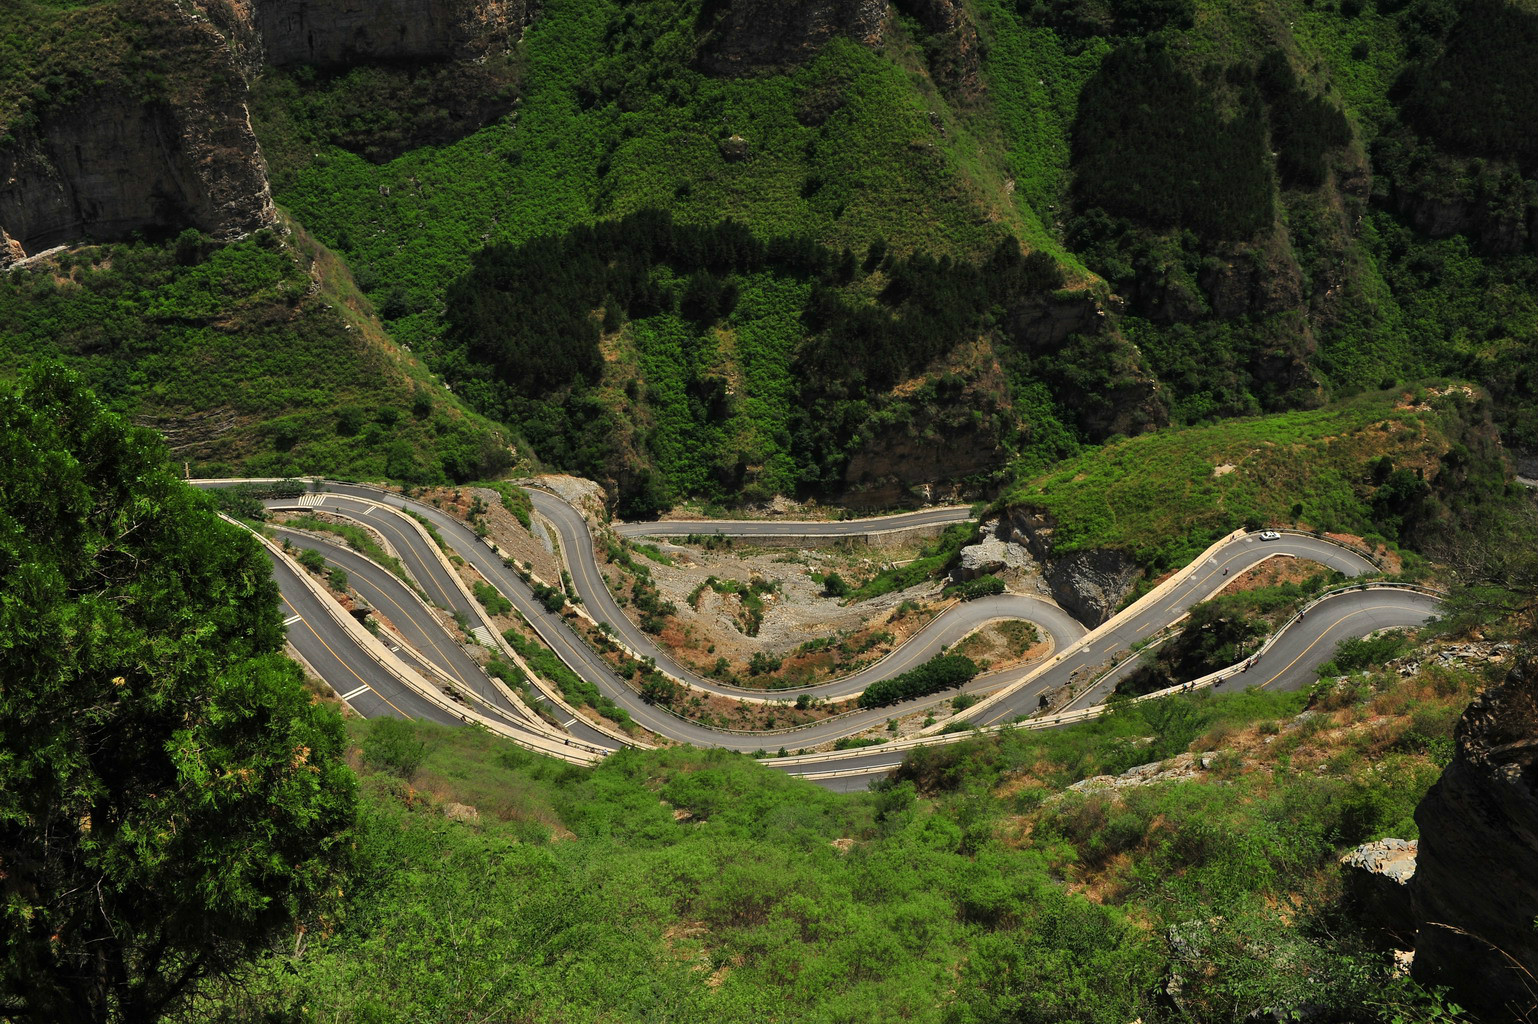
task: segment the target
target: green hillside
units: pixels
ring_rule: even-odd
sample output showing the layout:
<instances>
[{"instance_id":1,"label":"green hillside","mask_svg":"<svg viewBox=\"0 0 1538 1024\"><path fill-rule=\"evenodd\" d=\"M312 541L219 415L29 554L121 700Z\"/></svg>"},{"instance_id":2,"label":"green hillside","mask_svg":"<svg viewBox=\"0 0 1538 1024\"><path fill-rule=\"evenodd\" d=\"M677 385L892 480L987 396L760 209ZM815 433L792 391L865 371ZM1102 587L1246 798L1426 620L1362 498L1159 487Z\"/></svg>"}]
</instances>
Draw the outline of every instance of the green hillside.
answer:
<instances>
[{"instance_id":1,"label":"green hillside","mask_svg":"<svg viewBox=\"0 0 1538 1024\"><path fill-rule=\"evenodd\" d=\"M1337 847L1384 835L1415 836L1411 811L1450 753L1452 721L1479 677L1467 671L1430 670L1395 696L1375 674L1316 707L1319 726L1292 728L1304 696L1259 693L1178 699L1129 709L1075 730L1009 734L921 752L875 794L837 795L720 751L623 752L591 770L556 765L469 730L353 722L362 757L358 865L344 914L306 940L302 954L272 953L221 999L239 1021L280 1009L300 1020L461 1019L735 1021L852 1021L884 1016L921 1021L1231 1021L1233 1006L1289 1005L1300 998L1353 1020L1433 1020L1435 1001L1390 974L1343 911L1332 864ZM1189 780L1107 794L1063 792L1067 783L1187 751L1219 749L1214 769ZM1330 728L1369 708L1387 718L1371 740L1339 740ZM1197 950L1168 943L1165 930L1195 920L1213 922ZM1178 1016L1160 1003L1167 977L1191 964Z\"/></svg>"},{"instance_id":2,"label":"green hillside","mask_svg":"<svg viewBox=\"0 0 1538 1024\"><path fill-rule=\"evenodd\" d=\"M1449 21L1424 3L1390 7L1235 4L1010 5L989 0L964 9L964 30L936 28L930 5L902 6L877 47L835 37L800 63L734 76L708 71L711 40L686 3L548 4L515 53L519 99L510 115L453 143L422 146L383 162L357 135L375 68L316 81L272 72L258 86L256 111L281 201L347 259L391 327L492 415L524 428L545 460L598 477L635 513L688 496L730 501L783 491L899 500L913 480L887 452L930 443L969 451L951 478L986 488L1012 460L1039 466L1083 443L1156 425L1301 407L1383 383L1453 372L1489 386L1508 442L1535 444L1533 247L1502 247L1477 237L1434 240L1414 231L1417 205L1435 187L1422 167L1466 168L1475 200L1495 170L1463 160L1455 134L1411 86L1454 60L1469 38L1499 31L1520 41L1528 13L1484 3ZM1086 342L1053 341L1045 359L1072 363L1063 373L1033 357L1041 345L1018 310L944 323L896 380L850 371L831 381L808 353L839 342L808 302L805 273L771 276L733 265L709 268L736 300L706 316L683 310L695 265L651 266L647 308L595 291L566 312L600 318L603 360L529 401L507 396L509 377L465 345L461 296L485 287L481 247L519 246L565 277L584 242L574 228L664 209L681 225L740 224L759 244L792 237L823 247L828 265L859 268L817 282L869 317L890 311L893 259L982 260L1008 237L1059 262L1067 283L1103 295L1090 270L1126 301L1123 315L1069 324ZM1076 399L1111 388L1124 414L1083 416ZM1480 108L1484 120L1523 117L1517 97ZM1476 280L1503 298L1495 305L1467 299ZM910 397L915 379L941 388L928 402ZM787 419L787 409L814 409L815 429ZM390 132L392 113L369 109L376 132ZM1513 134L1490 128L1496 150ZM1503 43L1491 60L1518 60Z\"/></svg>"},{"instance_id":3,"label":"green hillside","mask_svg":"<svg viewBox=\"0 0 1538 1024\"><path fill-rule=\"evenodd\" d=\"M466 410L418 363L393 344L337 259L300 232L287 239L268 231L231 245L218 245L192 231L169 244L131 243L80 248L49 262L0 277L0 377L43 359L59 358L114 407L166 435L173 459L203 476L329 474L428 482L463 481L503 470L518 457L509 432Z\"/></svg>"},{"instance_id":4,"label":"green hillside","mask_svg":"<svg viewBox=\"0 0 1538 1024\"><path fill-rule=\"evenodd\" d=\"M1526 59L1538 16L1522 2L1311 2L905 0L855 33L863 8L849 0L785 8L685 2L551 0L512 44L475 57L260 68L238 6L204 0L249 83L252 117L278 203L342 260L384 323L379 347L341 346L335 373L368 379L373 355L402 345L548 465L598 478L628 514L646 514L688 497L731 504L785 493L880 506L919 500L937 484L978 495L1114 435L1301 408L1410 380L1451 374L1488 388L1502 438L1520 451L1538 447L1538 261ZM174 45L139 36L167 23L132 0L80 4L29 2L19 5L0 84L0 117L14 142L99 88L141 78L143 103L196 101L211 56L180 35ZM307 408L296 402L241 407L246 440L198 455L212 462L380 473L388 460L290 425ZM593 227L664 215L685 229L737 234L754 256L650 249L628 252L624 295L592 274ZM87 371L108 393L161 394L144 413L150 423L231 406L224 395L189 392L163 362L143 362L143 384L112 386L114 370ZM394 465L423 479L467 465L454 440L440 453L426 433ZM56 314L12 307L26 360L47 345L35 325ZM578 373L524 375L508 354L535 350ZM277 378L309 357L264 343ZM1028 280L1011 280L1017 252L1039 261ZM20 286L22 303L58 303L42 289Z\"/></svg>"},{"instance_id":5,"label":"green hillside","mask_svg":"<svg viewBox=\"0 0 1538 1024\"><path fill-rule=\"evenodd\" d=\"M1526 499L1508 489L1506 463L1488 419L1488 402L1465 385L1443 384L1362 396L1318 409L1151 433L1093 449L1007 491L999 503L1008 511L1044 516L1052 526L1052 548L1058 555L1098 548L1122 551L1154 575L1182 566L1220 536L1235 529L1280 526L1359 535L1443 554L1480 536L1500 536Z\"/></svg>"},{"instance_id":6,"label":"green hillside","mask_svg":"<svg viewBox=\"0 0 1538 1024\"><path fill-rule=\"evenodd\" d=\"M726 500L849 490L844 470L863 444L908 438L980 447L972 484L984 486L1013 455L1053 456L1065 434L1099 437L1163 418L1137 382L1143 373L1129 347L1078 312L1117 365L1085 368L1084 392L1128 391L1134 413L1084 418L1049 398L1051 376L1015 353L1032 342L985 316L1000 300L926 317L929 343L876 375L838 365L831 381L815 350L840 351L842 339L819 329L817 302L829 291L873 319L903 302L891 289L892 263L904 257L981 262L1011 238L1056 257L1072 280L1086 277L1046 223L1066 189L1066 129L1072 107L1035 89L1021 95L1013 74L1047 74L1083 78L1086 60L1015 47L1003 98L1022 117L1002 118L990 104L953 103L925 69L924 30L904 19L879 51L836 38L799 68L742 78L709 75L697 68L700 44L687 4L548 4L520 46L518 106L512 115L451 145L425 146L378 164L339 146L373 97L354 86L364 71L301 90L296 78L271 75L259 85L255 110L281 202L346 258L396 334L444 371L481 410L521 426L545 461L605 480L630 511L646 512L687 496ZM637 270L653 277L644 309L592 287L563 306L577 337L559 338L546 320L545 351L590 344L578 319L603 306L603 356L561 357L587 366L582 381L497 370L455 326L477 317L496 335L498 324L456 296L479 296L489 284L481 268L507 245L559 278L584 273L566 263L586 248L580 226L660 210L682 225L739 224L758 246L788 238L821 251L815 273L760 266L701 266L687 259ZM691 275L707 270L724 279L736 301L710 316L686 308ZM1056 274L1005 300L1006 316L1055 302ZM953 381L945 398L892 392L897 384L926 372ZM1006 376L952 353L982 336ZM791 422L796 409L813 413L814 424ZM498 281L533 289L536 284L505 274ZM993 412L981 423L969 411L980 404ZM508 396L510 382L530 394Z\"/></svg>"}]
</instances>

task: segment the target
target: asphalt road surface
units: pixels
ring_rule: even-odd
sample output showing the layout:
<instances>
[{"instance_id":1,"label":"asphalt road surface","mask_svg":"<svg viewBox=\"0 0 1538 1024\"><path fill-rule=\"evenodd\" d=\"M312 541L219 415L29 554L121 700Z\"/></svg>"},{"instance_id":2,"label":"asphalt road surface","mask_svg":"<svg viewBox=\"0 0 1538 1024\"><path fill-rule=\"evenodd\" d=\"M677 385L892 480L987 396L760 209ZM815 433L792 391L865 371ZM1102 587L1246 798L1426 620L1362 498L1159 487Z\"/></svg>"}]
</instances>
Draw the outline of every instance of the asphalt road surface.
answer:
<instances>
[{"instance_id":1,"label":"asphalt road surface","mask_svg":"<svg viewBox=\"0 0 1538 1024\"><path fill-rule=\"evenodd\" d=\"M859 712L784 733L735 734L702 726L642 701L559 617L550 615L511 569L463 523L426 504L366 486L326 483L324 493L269 505L318 507L371 525L387 538L432 603L469 614L474 607L426 539L397 509L404 505L433 524L451 547L512 601L561 659L647 728L681 742L745 751L811 747L951 698L954 691L907 703ZM1156 602L1065 655L1002 701L957 718L980 728L1036 713L1041 693L1094 676L1115 660L1127 665L1130 645L1176 620L1245 569L1274 554L1311 559L1351 577L1373 570L1372 563L1350 550L1311 536L1288 534L1268 543L1251 534L1223 546ZM1435 598L1402 590L1368 589L1331 596L1279 637L1260 663L1223 684L1289 689L1306 685L1341 639L1393 626L1416 626L1435 615ZM452 723L458 719L396 681L357 647L285 566L275 568L295 648L364 716L392 714ZM1063 651L1084 635L1086 629L1053 604L1018 595L1002 595L955 606L888 658L845 679L803 690L776 691L773 697L793 699L800 691L833 698L857 692L870 682L912 667L988 620L1023 617L1037 623ZM362 556L333 544L304 538L356 579L355 588L405 630L411 626L410 646L491 702L494 696L510 719L518 716L500 696L472 685L485 675L398 579ZM593 616L609 623L627 646L702 689L731 694L740 692L682 669L627 619L602 581L586 525L575 509L546 492L533 490L534 507L557 527L576 590ZM813 765L785 765L832 789L861 788L900 763L906 749L854 749ZM902 516L836 523L711 523L736 536L791 536L786 527L807 526L806 536L831 527L846 536L873 529L920 525L913 517L940 516L935 522L963 521L966 509L936 509ZM966 689L991 693L1020 677L1024 669L978 677ZM1112 688L1119 673L1073 700L1071 707L1093 706ZM612 747L617 743L578 720L566 724L574 734ZM702 532L700 523L672 523L668 536ZM747 526L764 532L733 532Z\"/></svg>"},{"instance_id":2,"label":"asphalt road surface","mask_svg":"<svg viewBox=\"0 0 1538 1024\"><path fill-rule=\"evenodd\" d=\"M969 506L946 506L887 516L826 522L757 520L682 520L624 523L616 522L611 527L617 535L630 538L649 537L719 536L773 538L855 537L915 528L966 522L973 517ZM531 489L530 495L546 493Z\"/></svg>"}]
</instances>

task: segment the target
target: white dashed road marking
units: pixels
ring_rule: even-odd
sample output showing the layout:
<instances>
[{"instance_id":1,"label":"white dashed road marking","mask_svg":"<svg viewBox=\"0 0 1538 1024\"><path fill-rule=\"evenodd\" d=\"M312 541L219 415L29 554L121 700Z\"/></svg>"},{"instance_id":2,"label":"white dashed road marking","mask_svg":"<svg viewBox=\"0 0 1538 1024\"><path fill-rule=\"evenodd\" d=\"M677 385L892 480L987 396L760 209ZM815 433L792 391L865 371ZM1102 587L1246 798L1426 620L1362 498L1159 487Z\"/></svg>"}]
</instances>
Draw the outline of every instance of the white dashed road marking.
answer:
<instances>
[{"instance_id":1,"label":"white dashed road marking","mask_svg":"<svg viewBox=\"0 0 1538 1024\"><path fill-rule=\"evenodd\" d=\"M371 688L367 684L342 695L342 699L350 701Z\"/></svg>"},{"instance_id":2,"label":"white dashed road marking","mask_svg":"<svg viewBox=\"0 0 1538 1024\"><path fill-rule=\"evenodd\" d=\"M298 614L295 614L284 620L284 625L287 626L294 624L296 622L301 620L302 616Z\"/></svg>"}]
</instances>

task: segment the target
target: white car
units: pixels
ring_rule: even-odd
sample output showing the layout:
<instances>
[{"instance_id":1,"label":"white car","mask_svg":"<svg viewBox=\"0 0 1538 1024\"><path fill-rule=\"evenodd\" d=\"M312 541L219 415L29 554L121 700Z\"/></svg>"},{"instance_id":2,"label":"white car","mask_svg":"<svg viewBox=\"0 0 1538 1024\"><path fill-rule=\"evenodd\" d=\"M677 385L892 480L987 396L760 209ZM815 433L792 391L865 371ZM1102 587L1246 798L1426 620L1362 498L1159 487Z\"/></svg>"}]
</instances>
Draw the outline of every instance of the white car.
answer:
<instances>
[{"instance_id":1,"label":"white car","mask_svg":"<svg viewBox=\"0 0 1538 1024\"><path fill-rule=\"evenodd\" d=\"M1273 541L1278 540L1282 537L1279 532L1271 530L1266 530L1259 534L1260 541Z\"/></svg>"}]
</instances>

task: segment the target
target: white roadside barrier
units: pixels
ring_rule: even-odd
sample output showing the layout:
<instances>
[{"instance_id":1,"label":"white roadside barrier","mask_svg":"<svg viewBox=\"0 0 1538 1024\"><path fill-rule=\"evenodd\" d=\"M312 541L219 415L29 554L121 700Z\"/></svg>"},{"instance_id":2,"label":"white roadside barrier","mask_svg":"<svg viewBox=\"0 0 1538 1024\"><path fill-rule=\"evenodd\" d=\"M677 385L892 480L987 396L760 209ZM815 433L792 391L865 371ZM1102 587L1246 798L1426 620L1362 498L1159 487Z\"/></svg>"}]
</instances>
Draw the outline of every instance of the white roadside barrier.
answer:
<instances>
[{"instance_id":1,"label":"white roadside barrier","mask_svg":"<svg viewBox=\"0 0 1538 1024\"><path fill-rule=\"evenodd\" d=\"M564 740L538 733L526 734L502 721L451 700L441 690L395 656L384 644L337 604L323 588L277 544L259 534L253 534L271 554L289 567L326 609L331 618L367 656L407 689L468 723L473 722L527 749L578 764L594 764L610 752L607 748L576 739Z\"/></svg>"}]
</instances>

